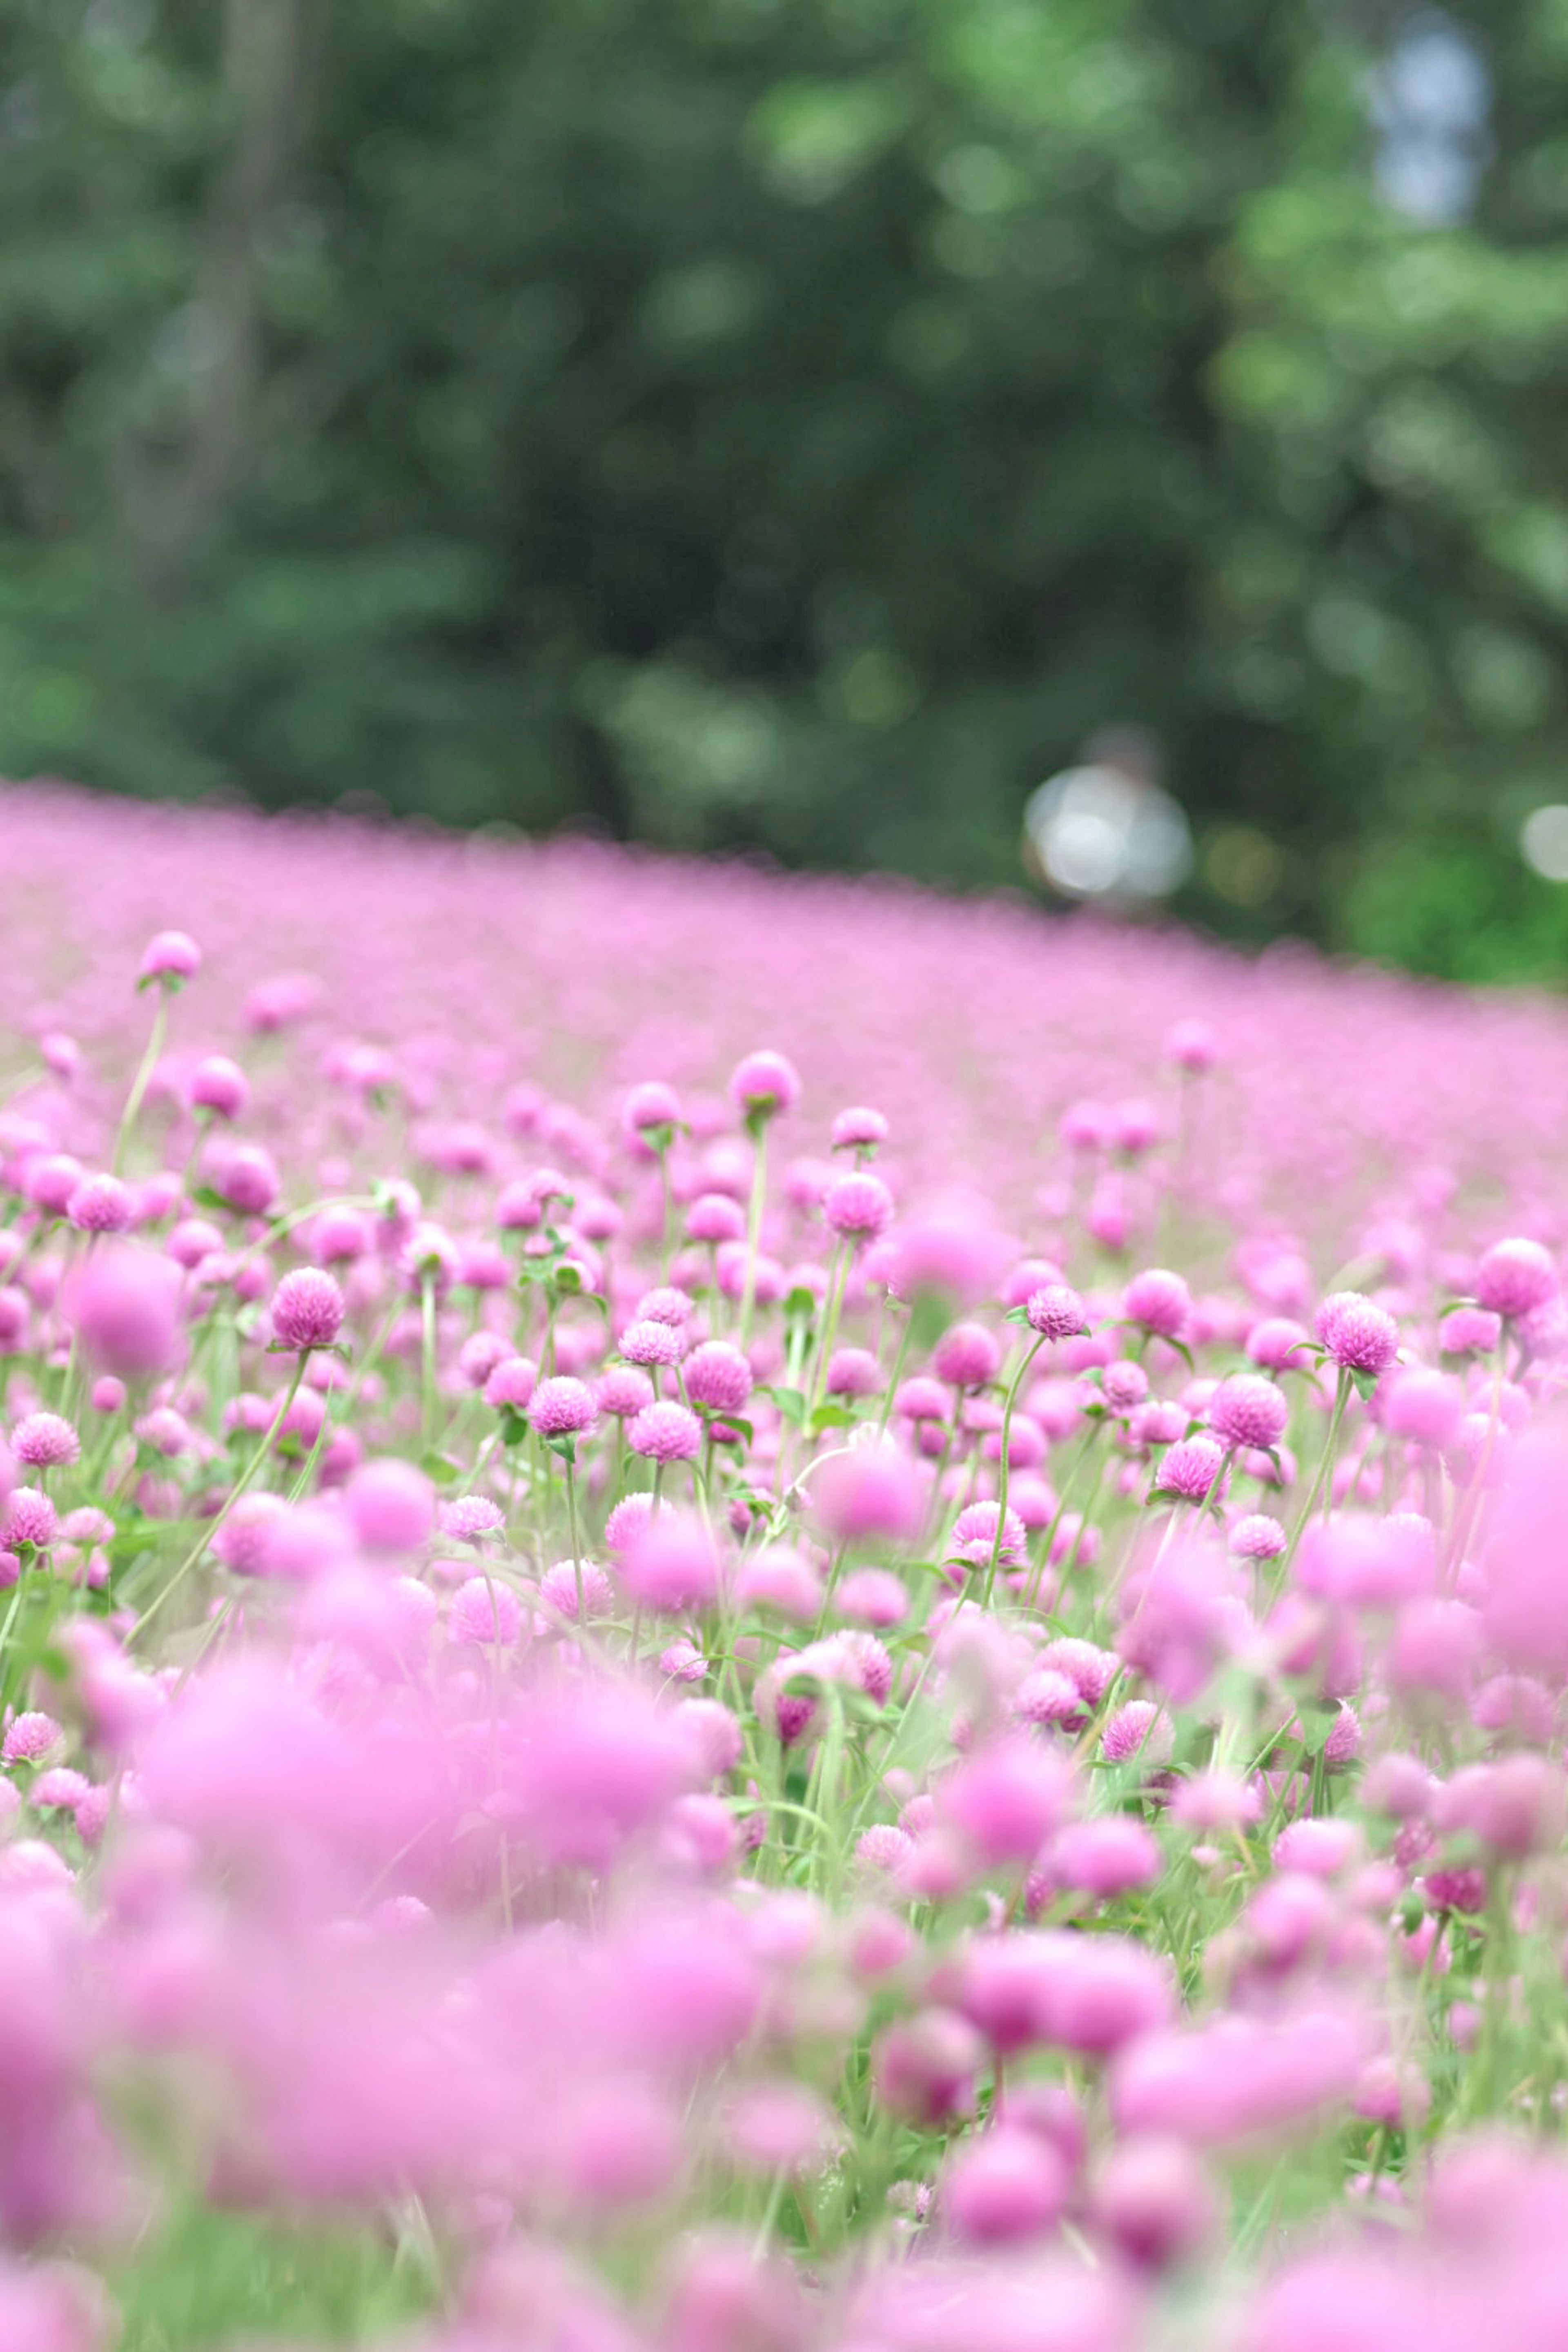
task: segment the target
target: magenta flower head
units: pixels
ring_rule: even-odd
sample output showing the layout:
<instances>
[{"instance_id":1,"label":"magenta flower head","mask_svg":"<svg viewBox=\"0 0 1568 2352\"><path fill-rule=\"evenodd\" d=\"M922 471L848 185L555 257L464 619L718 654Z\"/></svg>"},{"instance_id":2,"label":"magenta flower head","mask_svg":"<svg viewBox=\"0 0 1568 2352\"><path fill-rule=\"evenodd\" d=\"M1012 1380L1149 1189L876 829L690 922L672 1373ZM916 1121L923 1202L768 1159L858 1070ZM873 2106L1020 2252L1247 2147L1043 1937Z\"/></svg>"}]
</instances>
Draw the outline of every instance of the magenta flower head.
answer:
<instances>
[{"instance_id":1,"label":"magenta flower head","mask_svg":"<svg viewBox=\"0 0 1568 2352\"><path fill-rule=\"evenodd\" d=\"M961 2141L944 2167L939 2191L940 2208L958 2239L969 2245L984 2248L1008 2246L1037 2239L1058 2221L1070 2201L1073 2184L1064 2158L1051 2144L1023 2126L1000 2123L978 2137Z\"/></svg>"},{"instance_id":2,"label":"magenta flower head","mask_svg":"<svg viewBox=\"0 0 1568 2352\"><path fill-rule=\"evenodd\" d=\"M174 929L158 932L145 948L139 969L138 987L157 983L174 990L195 976L201 966L203 953L195 940L186 933Z\"/></svg>"},{"instance_id":3,"label":"magenta flower head","mask_svg":"<svg viewBox=\"0 0 1568 2352\"><path fill-rule=\"evenodd\" d=\"M637 1366L672 1367L679 1362L685 1352L687 1343L681 1327L668 1322L645 1318L629 1324L619 1340L619 1353L627 1363Z\"/></svg>"},{"instance_id":4,"label":"magenta flower head","mask_svg":"<svg viewBox=\"0 0 1568 2352\"><path fill-rule=\"evenodd\" d=\"M732 1414L742 1411L749 1400L753 1383L750 1363L739 1349L727 1342L710 1339L697 1348L685 1363L683 1374L687 1395L693 1404Z\"/></svg>"},{"instance_id":5,"label":"magenta flower head","mask_svg":"<svg viewBox=\"0 0 1568 2352\"><path fill-rule=\"evenodd\" d=\"M538 1382L529 1405L529 1418L537 1434L545 1439L579 1434L592 1428L597 1411L592 1392L583 1381L569 1376L555 1376Z\"/></svg>"},{"instance_id":6,"label":"magenta flower head","mask_svg":"<svg viewBox=\"0 0 1568 2352\"><path fill-rule=\"evenodd\" d=\"M136 1218L134 1202L130 1188L110 1173L102 1173L87 1176L72 1191L66 1205L67 1217L77 1230L90 1234L125 1234Z\"/></svg>"},{"instance_id":7,"label":"magenta flower head","mask_svg":"<svg viewBox=\"0 0 1568 2352\"><path fill-rule=\"evenodd\" d=\"M68 1286L67 1302L82 1350L95 1370L131 1380L170 1369L179 1339L178 1272L165 1258L148 1249L124 1244L95 1253Z\"/></svg>"},{"instance_id":8,"label":"magenta flower head","mask_svg":"<svg viewBox=\"0 0 1568 2352\"><path fill-rule=\"evenodd\" d=\"M752 1125L765 1121L778 1114L787 1112L800 1097L800 1079L792 1064L782 1054L763 1048L745 1056L731 1076L729 1088L731 1099Z\"/></svg>"},{"instance_id":9,"label":"magenta flower head","mask_svg":"<svg viewBox=\"0 0 1568 2352\"><path fill-rule=\"evenodd\" d=\"M517 1644L522 1630L522 1612L517 1597L496 1579L479 1576L467 1580L452 1597L447 1618L447 1638L455 1645L507 1650Z\"/></svg>"},{"instance_id":10,"label":"magenta flower head","mask_svg":"<svg viewBox=\"0 0 1568 2352\"><path fill-rule=\"evenodd\" d=\"M70 1423L53 1412L42 1411L26 1415L16 1423L11 1433L11 1449L16 1460L31 1468L66 1467L79 1458L80 1445L77 1431Z\"/></svg>"},{"instance_id":11,"label":"magenta flower head","mask_svg":"<svg viewBox=\"0 0 1568 2352\"><path fill-rule=\"evenodd\" d=\"M187 1098L193 1113L204 1111L228 1120L240 1117L249 1099L249 1084L238 1065L226 1055L216 1055L202 1059L192 1075Z\"/></svg>"},{"instance_id":12,"label":"magenta flower head","mask_svg":"<svg viewBox=\"0 0 1568 2352\"><path fill-rule=\"evenodd\" d=\"M438 1512L438 1522L442 1534L455 1540L476 1545L504 1528L504 1516L499 1506L488 1497L471 1495L456 1498L441 1506Z\"/></svg>"},{"instance_id":13,"label":"magenta flower head","mask_svg":"<svg viewBox=\"0 0 1568 2352\"><path fill-rule=\"evenodd\" d=\"M1276 1383L1263 1375L1242 1373L1223 1380L1209 1401L1208 1420L1212 1433L1226 1448L1268 1450L1275 1445L1283 1433L1289 1415L1288 1400Z\"/></svg>"},{"instance_id":14,"label":"magenta flower head","mask_svg":"<svg viewBox=\"0 0 1568 2352\"><path fill-rule=\"evenodd\" d=\"M961 1389L980 1388L995 1379L1000 1364L1000 1347L991 1332L978 1323L962 1322L952 1325L942 1336L933 1350L932 1362L937 1374L952 1387Z\"/></svg>"},{"instance_id":15,"label":"magenta flower head","mask_svg":"<svg viewBox=\"0 0 1568 2352\"><path fill-rule=\"evenodd\" d=\"M1388 1369L1398 1354L1399 1334L1393 1318L1366 1297L1353 1291L1333 1294L1321 1304L1314 1319L1314 1332L1332 1361L1342 1370L1376 1378Z\"/></svg>"},{"instance_id":16,"label":"magenta flower head","mask_svg":"<svg viewBox=\"0 0 1568 2352\"><path fill-rule=\"evenodd\" d=\"M1288 1539L1284 1527L1276 1519L1265 1514L1251 1514L1238 1520L1228 1531L1228 1549L1235 1558L1261 1561L1279 1558L1285 1550Z\"/></svg>"},{"instance_id":17,"label":"magenta flower head","mask_svg":"<svg viewBox=\"0 0 1568 2352\"><path fill-rule=\"evenodd\" d=\"M64 1755L67 1741L61 1725L49 1716L38 1711L27 1711L16 1717L6 1729L0 1748L0 1760L8 1765L22 1762L37 1766Z\"/></svg>"},{"instance_id":18,"label":"magenta flower head","mask_svg":"<svg viewBox=\"0 0 1568 2352\"><path fill-rule=\"evenodd\" d=\"M1299 1322L1285 1317L1268 1317L1255 1325L1246 1339L1246 1352L1252 1361L1263 1370L1277 1373L1287 1369L1302 1369L1310 1362L1309 1332Z\"/></svg>"},{"instance_id":19,"label":"magenta flower head","mask_svg":"<svg viewBox=\"0 0 1568 2352\"><path fill-rule=\"evenodd\" d=\"M880 1112L868 1107L857 1106L844 1109L836 1115L831 1126L831 1148L837 1150L872 1150L884 1141L889 1131L888 1121Z\"/></svg>"},{"instance_id":20,"label":"magenta flower head","mask_svg":"<svg viewBox=\"0 0 1568 2352\"><path fill-rule=\"evenodd\" d=\"M1510 1321L1526 1315L1555 1297L1560 1286L1556 1268L1548 1250L1530 1239L1515 1238L1497 1243L1483 1255L1475 1276L1475 1295L1480 1307Z\"/></svg>"},{"instance_id":21,"label":"magenta flower head","mask_svg":"<svg viewBox=\"0 0 1568 2352\"><path fill-rule=\"evenodd\" d=\"M1201 1504L1214 1488L1218 1495L1226 1489L1222 1476L1226 1451L1212 1438L1196 1435L1171 1444L1158 1466L1153 1482L1155 1491L1189 1503Z\"/></svg>"},{"instance_id":22,"label":"magenta flower head","mask_svg":"<svg viewBox=\"0 0 1568 2352\"><path fill-rule=\"evenodd\" d=\"M1203 1019L1188 1018L1177 1022L1167 1034L1164 1044L1165 1057L1175 1066L1189 1073L1201 1073L1212 1068L1219 1056L1218 1039L1212 1026Z\"/></svg>"},{"instance_id":23,"label":"magenta flower head","mask_svg":"<svg viewBox=\"0 0 1568 2352\"><path fill-rule=\"evenodd\" d=\"M623 1108L623 1123L629 1133L641 1137L653 1135L657 1142L657 1130L672 1130L681 1121L681 1105L674 1089L662 1082L649 1081L637 1085L629 1091Z\"/></svg>"},{"instance_id":24,"label":"magenta flower head","mask_svg":"<svg viewBox=\"0 0 1568 2352\"><path fill-rule=\"evenodd\" d=\"M640 1411L626 1427L626 1443L632 1452L662 1465L693 1458L700 1451L703 1436L701 1421L689 1408L672 1401L656 1402Z\"/></svg>"},{"instance_id":25,"label":"magenta flower head","mask_svg":"<svg viewBox=\"0 0 1568 2352\"><path fill-rule=\"evenodd\" d=\"M611 1366L595 1381L594 1392L599 1412L616 1420L629 1421L655 1402L653 1385L647 1373L634 1365Z\"/></svg>"},{"instance_id":26,"label":"magenta flower head","mask_svg":"<svg viewBox=\"0 0 1568 2352\"><path fill-rule=\"evenodd\" d=\"M1080 1335L1089 1329L1089 1319L1084 1302L1076 1291L1063 1284L1049 1284L1033 1291L1026 1300L1026 1314L1029 1327L1046 1340L1058 1341Z\"/></svg>"},{"instance_id":27,"label":"magenta flower head","mask_svg":"<svg viewBox=\"0 0 1568 2352\"><path fill-rule=\"evenodd\" d=\"M1165 1268L1150 1268L1135 1276L1123 1291L1121 1305L1124 1317L1153 1336L1168 1339L1180 1339L1192 1312L1191 1293L1185 1281L1178 1275Z\"/></svg>"},{"instance_id":28,"label":"magenta flower head","mask_svg":"<svg viewBox=\"0 0 1568 2352\"><path fill-rule=\"evenodd\" d=\"M622 1580L637 1601L658 1612L672 1614L710 1606L719 1593L719 1560L710 1531L694 1514L667 1508L646 1518L641 1528L631 1533L619 1564Z\"/></svg>"},{"instance_id":29,"label":"magenta flower head","mask_svg":"<svg viewBox=\"0 0 1568 2352\"><path fill-rule=\"evenodd\" d=\"M827 1186L822 1203L825 1221L835 1233L858 1243L877 1238L893 1220L894 1209L892 1195L880 1179L866 1171L838 1177Z\"/></svg>"},{"instance_id":30,"label":"magenta flower head","mask_svg":"<svg viewBox=\"0 0 1568 2352\"><path fill-rule=\"evenodd\" d=\"M300 1268L287 1273L279 1282L271 1300L270 1318L274 1339L285 1349L301 1353L334 1346L346 1312L342 1292L333 1276L318 1268Z\"/></svg>"},{"instance_id":31,"label":"magenta flower head","mask_svg":"<svg viewBox=\"0 0 1568 2352\"><path fill-rule=\"evenodd\" d=\"M6 1499L1 1530L5 1545L14 1550L28 1545L39 1549L47 1549L55 1538L58 1522L54 1504L40 1489L24 1486L16 1487Z\"/></svg>"},{"instance_id":32,"label":"magenta flower head","mask_svg":"<svg viewBox=\"0 0 1568 2352\"><path fill-rule=\"evenodd\" d=\"M495 1411L509 1410L515 1413L522 1413L531 1402L538 1383L538 1367L531 1358L509 1354L494 1366L486 1380L482 1394L485 1404Z\"/></svg>"},{"instance_id":33,"label":"magenta flower head","mask_svg":"<svg viewBox=\"0 0 1568 2352\"><path fill-rule=\"evenodd\" d=\"M745 1215L739 1204L727 1194L709 1192L700 1195L692 1202L686 1218L686 1234L692 1242L712 1245L742 1241L746 1228Z\"/></svg>"},{"instance_id":34,"label":"magenta flower head","mask_svg":"<svg viewBox=\"0 0 1568 2352\"><path fill-rule=\"evenodd\" d=\"M392 1456L364 1464L349 1480L345 1496L350 1521L359 1543L368 1551L395 1555L417 1551L428 1539L435 1527L436 1501L431 1481L413 1465Z\"/></svg>"},{"instance_id":35,"label":"magenta flower head","mask_svg":"<svg viewBox=\"0 0 1568 2352\"><path fill-rule=\"evenodd\" d=\"M1062 1820L1070 1797L1072 1768L1058 1752L1024 1736L997 1738L959 1763L942 1784L938 1804L942 1822L959 1835L986 1870L1007 1863L1028 1864Z\"/></svg>"}]
</instances>

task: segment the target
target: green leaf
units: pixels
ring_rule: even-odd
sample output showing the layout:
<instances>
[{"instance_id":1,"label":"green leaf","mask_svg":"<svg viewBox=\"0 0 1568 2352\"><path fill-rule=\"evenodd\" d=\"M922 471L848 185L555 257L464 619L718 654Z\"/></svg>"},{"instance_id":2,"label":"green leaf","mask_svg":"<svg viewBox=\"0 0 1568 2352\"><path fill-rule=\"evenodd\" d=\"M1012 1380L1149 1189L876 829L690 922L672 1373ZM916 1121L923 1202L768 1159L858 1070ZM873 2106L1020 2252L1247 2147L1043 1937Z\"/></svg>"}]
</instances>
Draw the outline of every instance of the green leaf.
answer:
<instances>
[{"instance_id":1,"label":"green leaf","mask_svg":"<svg viewBox=\"0 0 1568 2352\"><path fill-rule=\"evenodd\" d=\"M828 1430L856 1426L858 1417L851 1412L841 1406L825 1402L812 1413L806 1425L809 1434L817 1435Z\"/></svg>"},{"instance_id":2,"label":"green leaf","mask_svg":"<svg viewBox=\"0 0 1568 2352\"><path fill-rule=\"evenodd\" d=\"M793 1388L763 1386L755 1392L770 1399L774 1404L782 1417L797 1428L804 1427L806 1411L806 1398L801 1391Z\"/></svg>"},{"instance_id":3,"label":"green leaf","mask_svg":"<svg viewBox=\"0 0 1568 2352\"><path fill-rule=\"evenodd\" d=\"M801 1320L816 1316L817 1302L812 1291L804 1286L795 1285L786 1293L783 1304L783 1311L786 1320Z\"/></svg>"},{"instance_id":4,"label":"green leaf","mask_svg":"<svg viewBox=\"0 0 1568 2352\"><path fill-rule=\"evenodd\" d=\"M1355 1370L1352 1374L1352 1383L1363 1401L1370 1401L1377 1387L1379 1375Z\"/></svg>"},{"instance_id":5,"label":"green leaf","mask_svg":"<svg viewBox=\"0 0 1568 2352\"><path fill-rule=\"evenodd\" d=\"M557 1455L569 1465L574 1465L576 1459L576 1440L574 1434L567 1433L546 1439L545 1443L548 1450Z\"/></svg>"}]
</instances>

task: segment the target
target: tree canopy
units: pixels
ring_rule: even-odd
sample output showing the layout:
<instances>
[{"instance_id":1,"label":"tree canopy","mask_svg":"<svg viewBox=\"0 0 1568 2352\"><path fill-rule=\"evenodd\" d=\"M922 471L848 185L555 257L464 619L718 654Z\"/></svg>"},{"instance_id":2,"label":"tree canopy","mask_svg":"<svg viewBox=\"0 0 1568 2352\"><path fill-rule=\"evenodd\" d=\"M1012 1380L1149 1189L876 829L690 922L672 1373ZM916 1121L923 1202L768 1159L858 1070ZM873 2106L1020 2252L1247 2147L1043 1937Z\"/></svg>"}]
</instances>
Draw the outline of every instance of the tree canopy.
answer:
<instances>
[{"instance_id":1,"label":"tree canopy","mask_svg":"<svg viewBox=\"0 0 1568 2352\"><path fill-rule=\"evenodd\" d=\"M1517 856L1521 817L1563 798L1568 625L1568 5L1495 0L1434 16L1338 0L577 0L552 9L473 0L18 0L0 28L0 771L62 772L143 795L243 791L267 803L363 796L458 824L581 821L685 847L754 846L791 862L889 866L958 887L1016 880L1023 802L1107 719L1152 728L1199 837L1187 911L1247 937L1288 927L1440 971L1505 976L1568 965L1568 905Z\"/></svg>"}]
</instances>

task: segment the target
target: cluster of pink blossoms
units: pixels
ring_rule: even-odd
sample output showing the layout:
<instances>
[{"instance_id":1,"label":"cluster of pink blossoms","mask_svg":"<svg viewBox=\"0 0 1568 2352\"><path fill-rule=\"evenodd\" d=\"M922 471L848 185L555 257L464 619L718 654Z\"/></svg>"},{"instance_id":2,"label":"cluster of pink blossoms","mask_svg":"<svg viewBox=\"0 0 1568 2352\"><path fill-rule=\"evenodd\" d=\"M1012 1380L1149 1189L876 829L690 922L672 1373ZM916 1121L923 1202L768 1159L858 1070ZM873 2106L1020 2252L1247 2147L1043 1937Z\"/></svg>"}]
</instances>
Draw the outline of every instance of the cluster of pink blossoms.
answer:
<instances>
[{"instance_id":1,"label":"cluster of pink blossoms","mask_svg":"<svg viewBox=\"0 0 1568 2352\"><path fill-rule=\"evenodd\" d=\"M1194 2335L1251 2352L1401 2345L1541 2352L1565 2338L1568 1610L1568 1020L1549 1003L1447 993L1280 951L1248 967L1198 943L860 886L312 821L115 808L44 787L13 792L0 1187L0 2345L10 2352L355 2340L422 2352L1172 2352Z\"/></svg>"}]
</instances>

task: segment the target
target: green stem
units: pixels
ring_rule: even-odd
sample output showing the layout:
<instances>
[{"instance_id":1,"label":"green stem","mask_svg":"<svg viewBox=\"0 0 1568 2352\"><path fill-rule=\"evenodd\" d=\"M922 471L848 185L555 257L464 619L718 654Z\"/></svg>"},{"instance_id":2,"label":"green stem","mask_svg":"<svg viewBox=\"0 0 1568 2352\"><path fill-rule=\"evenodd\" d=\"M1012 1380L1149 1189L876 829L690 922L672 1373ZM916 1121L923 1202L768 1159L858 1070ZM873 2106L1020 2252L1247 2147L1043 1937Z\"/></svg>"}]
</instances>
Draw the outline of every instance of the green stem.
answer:
<instances>
[{"instance_id":1,"label":"green stem","mask_svg":"<svg viewBox=\"0 0 1568 2352\"><path fill-rule=\"evenodd\" d=\"M118 1175L152 1075L163 1049L168 1021L168 993L160 982L149 1040L122 1112L110 1158L110 1172Z\"/></svg>"},{"instance_id":2,"label":"green stem","mask_svg":"<svg viewBox=\"0 0 1568 2352\"><path fill-rule=\"evenodd\" d=\"M308 1351L300 1353L290 1382L270 1426L214 1521L205 1524L199 1539L137 1622L129 1639L139 1639L164 1602L200 1560L261 1468L299 1391L308 1360Z\"/></svg>"},{"instance_id":3,"label":"green stem","mask_svg":"<svg viewBox=\"0 0 1568 2352\"><path fill-rule=\"evenodd\" d=\"M997 1497L997 1519L983 1595L983 1606L989 1607L998 1568L1003 1541L1008 1492L1010 1433L1016 1403L1024 1380L1045 1342L1044 1336L1037 1338L1026 1354L1009 1388L1005 1405L1001 1433Z\"/></svg>"}]
</instances>

